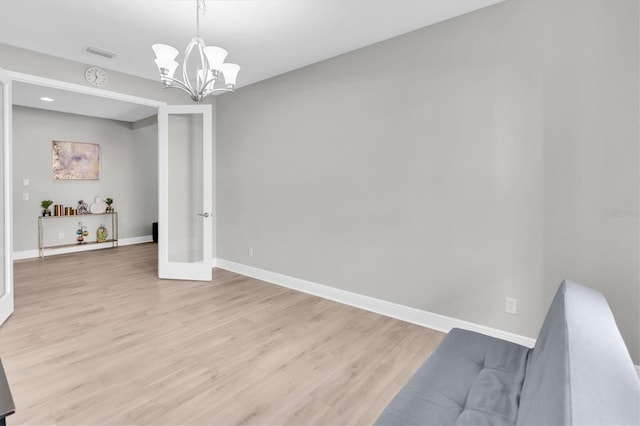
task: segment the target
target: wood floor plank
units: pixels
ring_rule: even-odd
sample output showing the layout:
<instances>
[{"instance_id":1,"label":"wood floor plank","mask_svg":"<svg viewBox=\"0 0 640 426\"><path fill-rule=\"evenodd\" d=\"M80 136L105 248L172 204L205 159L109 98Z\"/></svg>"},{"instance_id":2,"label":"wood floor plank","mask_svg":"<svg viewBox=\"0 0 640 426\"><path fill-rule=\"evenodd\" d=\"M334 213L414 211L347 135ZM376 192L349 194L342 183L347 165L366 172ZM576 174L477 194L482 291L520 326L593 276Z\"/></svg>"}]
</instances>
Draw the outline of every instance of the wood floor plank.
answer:
<instances>
[{"instance_id":1,"label":"wood floor plank","mask_svg":"<svg viewBox=\"0 0 640 426\"><path fill-rule=\"evenodd\" d=\"M15 312L0 329L0 353L16 403L16 414L9 418L9 424L96 425L232 424L263 425L343 425L372 423L406 381L442 340L444 334L215 268L212 283L157 280L157 245L141 245L15 262Z\"/></svg>"}]
</instances>

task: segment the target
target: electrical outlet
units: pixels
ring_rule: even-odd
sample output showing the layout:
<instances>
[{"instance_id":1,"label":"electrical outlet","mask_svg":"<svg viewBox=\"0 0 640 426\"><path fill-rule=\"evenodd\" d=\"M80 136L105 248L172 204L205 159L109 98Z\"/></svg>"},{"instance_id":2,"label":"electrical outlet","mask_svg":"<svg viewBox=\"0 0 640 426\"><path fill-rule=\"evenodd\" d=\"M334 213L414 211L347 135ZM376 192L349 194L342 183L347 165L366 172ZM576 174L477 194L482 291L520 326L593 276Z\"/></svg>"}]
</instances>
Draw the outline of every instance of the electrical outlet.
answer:
<instances>
[{"instance_id":1,"label":"electrical outlet","mask_svg":"<svg viewBox=\"0 0 640 426\"><path fill-rule=\"evenodd\" d=\"M253 258L254 254L253 248L249 248L248 250L248 254L251 258L252 256Z\"/></svg>"},{"instance_id":2,"label":"electrical outlet","mask_svg":"<svg viewBox=\"0 0 640 426\"><path fill-rule=\"evenodd\" d=\"M28 201L29 199L29 193L26 193L26 192L22 194L22 198L24 201Z\"/></svg>"},{"instance_id":3,"label":"electrical outlet","mask_svg":"<svg viewBox=\"0 0 640 426\"><path fill-rule=\"evenodd\" d=\"M511 314L517 314L517 299L507 297L505 303L505 312Z\"/></svg>"},{"instance_id":4,"label":"electrical outlet","mask_svg":"<svg viewBox=\"0 0 640 426\"><path fill-rule=\"evenodd\" d=\"M29 186L30 183L28 178L24 178L23 181L23 186Z\"/></svg>"},{"instance_id":5,"label":"electrical outlet","mask_svg":"<svg viewBox=\"0 0 640 426\"><path fill-rule=\"evenodd\" d=\"M64 238L64 232L59 232L59 235L58 236L60 240L63 240Z\"/></svg>"}]
</instances>

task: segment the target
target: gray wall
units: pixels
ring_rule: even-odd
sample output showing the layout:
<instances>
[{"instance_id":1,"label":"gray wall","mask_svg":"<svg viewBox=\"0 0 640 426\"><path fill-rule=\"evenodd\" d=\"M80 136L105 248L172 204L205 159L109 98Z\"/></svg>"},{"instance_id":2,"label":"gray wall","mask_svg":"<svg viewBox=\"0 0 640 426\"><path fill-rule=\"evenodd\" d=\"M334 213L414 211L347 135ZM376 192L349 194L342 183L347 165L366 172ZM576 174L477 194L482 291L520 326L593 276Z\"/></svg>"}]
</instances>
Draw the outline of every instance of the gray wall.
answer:
<instances>
[{"instance_id":1,"label":"gray wall","mask_svg":"<svg viewBox=\"0 0 640 426\"><path fill-rule=\"evenodd\" d=\"M92 87L84 78L84 73L95 55L87 54L87 63L76 62L11 46L0 44L0 67L10 71L19 72L65 82ZM187 104L192 102L185 93L177 90L163 90L159 81L153 81L114 71L108 70L108 67L103 67L109 72L109 84L102 89L110 91L162 101L172 104ZM153 56L150 52L150 62Z\"/></svg>"},{"instance_id":2,"label":"gray wall","mask_svg":"<svg viewBox=\"0 0 640 426\"><path fill-rule=\"evenodd\" d=\"M151 224L157 220L158 205L157 162L157 125L133 129L130 123L15 106L13 106L13 117L14 251L38 249L37 216L41 213L40 201L51 198L55 203L76 208L80 198L91 204L95 197L112 197L119 216L119 238L151 236ZM94 181L75 180L63 181L52 179L51 152L52 140L96 143L100 145L100 180ZM95 240L95 232L100 223L105 222L111 234L110 220L105 217L79 217L47 221L45 237L47 246L74 242L78 221L83 221L92 235L88 238ZM27 191L31 198L25 202L21 195ZM64 240L58 239L58 232L64 232ZM22 185L25 178L29 179L29 186Z\"/></svg>"},{"instance_id":3,"label":"gray wall","mask_svg":"<svg viewBox=\"0 0 640 426\"><path fill-rule=\"evenodd\" d=\"M636 364L640 364L639 204L639 118L640 76L639 57L639 2L634 0L598 1L576 1L557 1L547 6L546 23L554 31L547 34L548 39L544 65L545 91L544 111L545 191L544 205L545 235L544 265L545 269L545 299L550 302L555 285L563 276L602 290L612 308L619 327Z\"/></svg>"},{"instance_id":4,"label":"gray wall","mask_svg":"<svg viewBox=\"0 0 640 426\"><path fill-rule=\"evenodd\" d=\"M554 291L564 277L602 289L608 298L635 363L640 362L639 274L638 31L638 1L632 0L509 1L277 77L218 98L217 157L218 257L339 288L525 335L535 337ZM518 298L518 316L503 313L506 296ZM626 217L611 216L607 209L632 209Z\"/></svg>"}]
</instances>

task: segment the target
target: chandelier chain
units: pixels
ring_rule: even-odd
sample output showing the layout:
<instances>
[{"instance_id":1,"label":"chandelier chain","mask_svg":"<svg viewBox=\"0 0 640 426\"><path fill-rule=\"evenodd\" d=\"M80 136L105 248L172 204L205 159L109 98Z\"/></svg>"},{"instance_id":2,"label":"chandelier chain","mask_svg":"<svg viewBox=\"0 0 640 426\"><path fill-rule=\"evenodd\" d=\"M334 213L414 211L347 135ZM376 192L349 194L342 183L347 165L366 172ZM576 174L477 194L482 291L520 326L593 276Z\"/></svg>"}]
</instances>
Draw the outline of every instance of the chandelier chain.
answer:
<instances>
[{"instance_id":1,"label":"chandelier chain","mask_svg":"<svg viewBox=\"0 0 640 426\"><path fill-rule=\"evenodd\" d=\"M205 0L196 0L197 6L196 28L196 36L200 38L200 15L205 16L206 12L206 7Z\"/></svg>"},{"instance_id":2,"label":"chandelier chain","mask_svg":"<svg viewBox=\"0 0 640 426\"><path fill-rule=\"evenodd\" d=\"M206 7L205 0L197 0L198 10L199 12L203 17L206 13Z\"/></svg>"}]
</instances>

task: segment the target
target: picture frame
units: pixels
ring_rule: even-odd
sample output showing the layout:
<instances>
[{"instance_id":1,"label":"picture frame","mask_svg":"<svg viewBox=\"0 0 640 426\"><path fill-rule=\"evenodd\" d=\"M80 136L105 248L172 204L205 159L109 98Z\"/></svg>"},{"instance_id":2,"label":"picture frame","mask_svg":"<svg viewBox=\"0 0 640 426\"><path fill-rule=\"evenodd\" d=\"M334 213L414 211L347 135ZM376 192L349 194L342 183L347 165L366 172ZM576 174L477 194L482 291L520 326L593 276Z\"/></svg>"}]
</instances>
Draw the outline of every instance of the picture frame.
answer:
<instances>
[{"instance_id":1,"label":"picture frame","mask_svg":"<svg viewBox=\"0 0 640 426\"><path fill-rule=\"evenodd\" d=\"M52 141L52 176L54 180L99 180L100 168L100 145L94 143L59 141Z\"/></svg>"}]
</instances>

